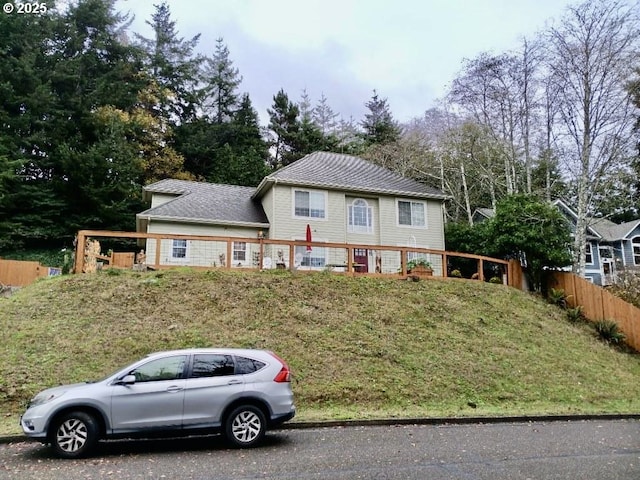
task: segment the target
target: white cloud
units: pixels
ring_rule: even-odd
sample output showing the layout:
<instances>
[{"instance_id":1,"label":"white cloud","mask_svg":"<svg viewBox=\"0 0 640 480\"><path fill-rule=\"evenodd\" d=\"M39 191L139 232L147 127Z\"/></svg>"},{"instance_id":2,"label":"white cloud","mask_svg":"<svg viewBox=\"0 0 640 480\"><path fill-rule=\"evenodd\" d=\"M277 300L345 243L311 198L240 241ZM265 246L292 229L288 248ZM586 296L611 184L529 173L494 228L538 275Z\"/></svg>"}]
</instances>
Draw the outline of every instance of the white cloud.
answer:
<instances>
[{"instance_id":1,"label":"white cloud","mask_svg":"<svg viewBox=\"0 0 640 480\"><path fill-rule=\"evenodd\" d=\"M446 86L460 69L463 58L471 58L483 51L502 52L515 47L522 36L529 37L544 27L545 21L562 13L569 0L395 0L323 0L193 0L187 1L169 0L171 12L181 36L189 38L201 32L200 51L211 54L217 37L223 37L230 50L232 60L244 78L242 88L250 93L252 100L261 113L262 122L266 123L265 110L281 87L296 101L305 87L315 101L324 92L333 108L345 117L361 118L373 88L386 97L397 119L406 120L420 115L445 93ZM150 1L121 0L117 5L136 14L135 30L146 29L144 23L155 9Z\"/></svg>"}]
</instances>

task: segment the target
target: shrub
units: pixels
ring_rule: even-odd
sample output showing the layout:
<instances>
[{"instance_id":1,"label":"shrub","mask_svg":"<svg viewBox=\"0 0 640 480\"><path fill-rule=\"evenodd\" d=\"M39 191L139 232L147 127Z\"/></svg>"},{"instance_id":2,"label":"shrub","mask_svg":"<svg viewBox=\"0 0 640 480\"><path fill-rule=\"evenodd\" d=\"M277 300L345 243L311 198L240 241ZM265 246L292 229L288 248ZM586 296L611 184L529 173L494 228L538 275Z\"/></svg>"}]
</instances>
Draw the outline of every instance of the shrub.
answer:
<instances>
[{"instance_id":1,"label":"shrub","mask_svg":"<svg viewBox=\"0 0 640 480\"><path fill-rule=\"evenodd\" d=\"M566 301L567 297L563 289L557 289L551 288L548 294L548 301L552 304L566 309L567 304Z\"/></svg>"},{"instance_id":2,"label":"shrub","mask_svg":"<svg viewBox=\"0 0 640 480\"><path fill-rule=\"evenodd\" d=\"M489 283L496 284L502 284L503 282L501 278L496 276L490 278Z\"/></svg>"},{"instance_id":3,"label":"shrub","mask_svg":"<svg viewBox=\"0 0 640 480\"><path fill-rule=\"evenodd\" d=\"M618 273L616 283L610 289L611 293L632 304L639 308L640 308L640 272L627 271Z\"/></svg>"},{"instance_id":4,"label":"shrub","mask_svg":"<svg viewBox=\"0 0 640 480\"><path fill-rule=\"evenodd\" d=\"M618 345L622 344L625 341L626 337L624 333L620 331L619 326L614 321L603 320L595 323L595 327L596 331L601 339L606 342L611 344Z\"/></svg>"},{"instance_id":5,"label":"shrub","mask_svg":"<svg viewBox=\"0 0 640 480\"><path fill-rule=\"evenodd\" d=\"M452 270L449 276L456 278L462 278L461 270L455 269L453 270Z\"/></svg>"},{"instance_id":6,"label":"shrub","mask_svg":"<svg viewBox=\"0 0 640 480\"><path fill-rule=\"evenodd\" d=\"M567 318L570 322L575 323L583 320L584 319L583 310L582 306L577 306L574 308L569 308L566 310Z\"/></svg>"}]
</instances>

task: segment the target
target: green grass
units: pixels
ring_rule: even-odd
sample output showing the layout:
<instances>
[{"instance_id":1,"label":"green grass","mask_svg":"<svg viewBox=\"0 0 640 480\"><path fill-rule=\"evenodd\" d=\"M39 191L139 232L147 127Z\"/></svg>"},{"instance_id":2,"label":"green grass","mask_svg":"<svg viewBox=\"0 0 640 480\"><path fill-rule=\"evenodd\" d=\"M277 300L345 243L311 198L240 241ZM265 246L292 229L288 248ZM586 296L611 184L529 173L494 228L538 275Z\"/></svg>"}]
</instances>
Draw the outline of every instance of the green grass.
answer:
<instances>
[{"instance_id":1,"label":"green grass","mask_svg":"<svg viewBox=\"0 0 640 480\"><path fill-rule=\"evenodd\" d=\"M329 274L252 273L180 270L159 272L79 275L41 280L0 302L0 329L3 355L0 364L0 434L19 433L17 418L27 400L40 389L59 384L99 378L151 351L196 346L228 346L272 349L292 366L299 420L399 417L597 413L639 413L640 405L640 355L623 352L599 340L592 326L568 321L564 312L532 295L499 285L463 280L409 282L372 278L353 278Z\"/></svg>"}]
</instances>

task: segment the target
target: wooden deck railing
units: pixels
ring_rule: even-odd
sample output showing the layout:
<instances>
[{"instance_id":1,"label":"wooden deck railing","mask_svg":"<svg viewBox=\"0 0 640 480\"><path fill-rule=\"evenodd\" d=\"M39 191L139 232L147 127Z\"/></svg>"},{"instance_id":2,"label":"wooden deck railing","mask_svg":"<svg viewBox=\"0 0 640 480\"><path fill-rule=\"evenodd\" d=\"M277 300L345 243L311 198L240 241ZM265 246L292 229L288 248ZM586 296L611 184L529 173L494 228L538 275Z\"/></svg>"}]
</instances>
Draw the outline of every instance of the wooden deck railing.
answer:
<instances>
[{"instance_id":1,"label":"wooden deck railing","mask_svg":"<svg viewBox=\"0 0 640 480\"><path fill-rule=\"evenodd\" d=\"M192 267L209 268L215 267L228 269L240 267L247 268L246 264L238 264L234 258L233 245L239 243L251 245L247 252L255 255L249 268L260 270L271 268L284 268L301 271L307 270L332 269L348 275L365 274L406 278L411 273L406 269L409 258L418 256L429 259L433 266L433 276L447 278L456 261L464 260L475 264L473 279L484 280L488 269L494 270L492 276L498 276L503 283L523 290L522 271L518 262L477 255L423 248L382 245L298 241L261 238L211 236L194 235L82 230L78 232L77 239L74 273L86 271L88 239L105 239L115 240L134 239L144 243L144 263L148 268L161 269L187 265ZM188 240L198 245L192 249L200 251L200 257L189 262L168 262L165 257L168 247L165 242L175 240ZM307 251L307 249L326 249L329 258L319 267L314 267L309 259L307 266L299 262L300 250ZM356 261L356 252L365 251L375 253L375 269L371 272L361 272L363 265ZM104 255L98 252L99 257L103 259Z\"/></svg>"}]
</instances>

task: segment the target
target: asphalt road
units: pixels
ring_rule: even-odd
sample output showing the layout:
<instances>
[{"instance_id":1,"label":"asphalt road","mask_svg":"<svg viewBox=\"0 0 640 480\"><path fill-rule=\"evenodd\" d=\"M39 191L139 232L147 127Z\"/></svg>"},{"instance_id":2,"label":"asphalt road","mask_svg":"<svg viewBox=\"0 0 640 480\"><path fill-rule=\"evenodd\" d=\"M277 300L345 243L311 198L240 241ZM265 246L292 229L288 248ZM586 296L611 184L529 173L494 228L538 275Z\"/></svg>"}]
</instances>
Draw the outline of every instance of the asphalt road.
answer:
<instances>
[{"instance_id":1,"label":"asphalt road","mask_svg":"<svg viewBox=\"0 0 640 480\"><path fill-rule=\"evenodd\" d=\"M0 445L0 479L179 479L421 479L501 480L539 479L640 480L640 420L600 420L452 425L420 425L341 427L281 430L269 433L264 446L250 450L228 449L219 436L173 440L132 442L121 441L104 443L99 454L89 459L72 461L55 459L46 447L34 442L18 442Z\"/></svg>"}]
</instances>

